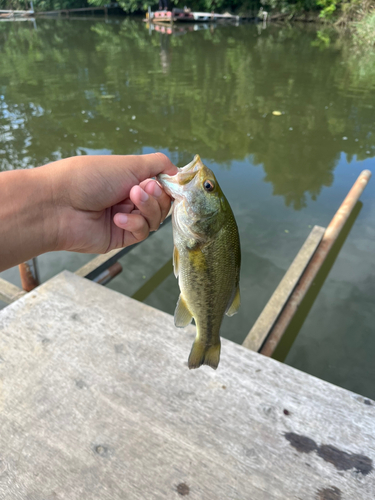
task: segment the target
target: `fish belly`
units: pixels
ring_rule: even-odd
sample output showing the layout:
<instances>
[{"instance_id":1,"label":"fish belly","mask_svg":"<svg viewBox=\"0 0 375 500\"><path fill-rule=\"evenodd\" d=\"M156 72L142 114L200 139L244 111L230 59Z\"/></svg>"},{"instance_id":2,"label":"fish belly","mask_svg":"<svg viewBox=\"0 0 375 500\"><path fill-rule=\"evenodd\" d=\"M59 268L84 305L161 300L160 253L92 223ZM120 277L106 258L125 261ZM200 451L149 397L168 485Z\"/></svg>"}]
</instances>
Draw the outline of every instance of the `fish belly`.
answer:
<instances>
[{"instance_id":1,"label":"fish belly","mask_svg":"<svg viewBox=\"0 0 375 500\"><path fill-rule=\"evenodd\" d=\"M192 250L184 248L179 248L180 260L179 283L182 296L195 321L197 329L197 335L189 359L189 368L195 368L203 364L209 364L213 369L217 367L220 357L220 338L219 333L222 320L235 291L238 273L234 266L229 252L217 241L203 247Z\"/></svg>"}]
</instances>

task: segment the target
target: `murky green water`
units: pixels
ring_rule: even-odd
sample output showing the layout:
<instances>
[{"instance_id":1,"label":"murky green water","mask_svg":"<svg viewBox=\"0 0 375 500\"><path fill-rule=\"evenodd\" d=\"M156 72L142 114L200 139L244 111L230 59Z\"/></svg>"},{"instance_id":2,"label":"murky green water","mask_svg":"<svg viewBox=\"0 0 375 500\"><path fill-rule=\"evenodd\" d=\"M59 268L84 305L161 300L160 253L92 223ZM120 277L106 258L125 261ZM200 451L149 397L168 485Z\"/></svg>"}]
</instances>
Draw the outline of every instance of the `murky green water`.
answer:
<instances>
[{"instance_id":1,"label":"murky green water","mask_svg":"<svg viewBox=\"0 0 375 500\"><path fill-rule=\"evenodd\" d=\"M197 152L215 172L234 210L240 230L243 259L241 285L243 305L238 315L224 321L222 334L238 343L243 340L314 225L327 225L361 170L375 167L375 58L371 53L359 55L347 40L331 35L330 39L306 26L281 27L239 26L176 33L173 37L150 30L139 20L121 19L85 20L0 23L0 169L33 167L63 157L79 154L135 154L162 150L181 167ZM298 317L277 353L278 358L300 369L375 399L375 198L374 178L361 198L364 206L355 213L354 224L315 301L312 293L302 309L305 313L311 308L306 320ZM131 295L172 257L171 229L170 224L121 260L125 270L109 287ZM91 256L67 253L52 253L39 258L43 281L64 269L76 270ZM145 301L173 314L179 287L171 274ZM18 284L17 269L11 269L0 275ZM288 354L288 349L298 331L298 336Z\"/></svg>"}]
</instances>

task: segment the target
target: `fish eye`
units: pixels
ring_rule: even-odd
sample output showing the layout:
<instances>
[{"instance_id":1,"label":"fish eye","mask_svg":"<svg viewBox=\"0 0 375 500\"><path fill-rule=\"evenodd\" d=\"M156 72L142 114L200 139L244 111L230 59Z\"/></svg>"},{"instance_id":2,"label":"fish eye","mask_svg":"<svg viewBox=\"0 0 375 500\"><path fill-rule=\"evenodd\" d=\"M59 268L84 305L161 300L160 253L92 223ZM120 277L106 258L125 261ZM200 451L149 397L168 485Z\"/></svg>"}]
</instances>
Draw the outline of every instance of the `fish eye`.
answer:
<instances>
[{"instance_id":1,"label":"fish eye","mask_svg":"<svg viewBox=\"0 0 375 500\"><path fill-rule=\"evenodd\" d=\"M214 181L206 179L203 184L204 189L208 192L212 192L215 188L215 184Z\"/></svg>"}]
</instances>

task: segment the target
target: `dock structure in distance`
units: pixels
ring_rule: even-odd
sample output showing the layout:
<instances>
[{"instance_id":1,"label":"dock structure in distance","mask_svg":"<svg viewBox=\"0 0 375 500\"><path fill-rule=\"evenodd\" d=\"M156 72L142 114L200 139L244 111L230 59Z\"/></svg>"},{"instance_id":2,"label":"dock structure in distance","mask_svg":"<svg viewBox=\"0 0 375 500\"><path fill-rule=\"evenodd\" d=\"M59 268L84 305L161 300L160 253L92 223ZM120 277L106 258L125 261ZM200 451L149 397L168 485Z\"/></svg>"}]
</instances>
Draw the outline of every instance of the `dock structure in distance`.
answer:
<instances>
[{"instance_id":1,"label":"dock structure in distance","mask_svg":"<svg viewBox=\"0 0 375 500\"><path fill-rule=\"evenodd\" d=\"M149 7L145 20L147 22L161 23L184 22L190 22L194 23L201 22L207 23L208 22L224 21L231 22L236 22L246 18L228 13L223 14L219 14L212 12L195 12L188 9L182 9L174 8L170 10L166 10L152 11Z\"/></svg>"}]
</instances>

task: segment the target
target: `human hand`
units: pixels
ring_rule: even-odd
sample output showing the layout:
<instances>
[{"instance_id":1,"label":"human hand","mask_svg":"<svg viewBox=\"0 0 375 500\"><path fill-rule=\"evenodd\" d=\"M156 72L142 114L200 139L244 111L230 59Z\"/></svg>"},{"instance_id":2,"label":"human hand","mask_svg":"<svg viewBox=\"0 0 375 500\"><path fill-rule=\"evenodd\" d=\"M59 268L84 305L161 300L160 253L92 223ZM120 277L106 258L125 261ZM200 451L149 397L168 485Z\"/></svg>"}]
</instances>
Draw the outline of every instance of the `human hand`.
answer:
<instances>
[{"instance_id":1,"label":"human hand","mask_svg":"<svg viewBox=\"0 0 375 500\"><path fill-rule=\"evenodd\" d=\"M55 219L58 223L56 239L58 249L89 253L105 253L113 249L129 246L148 237L150 231L157 230L160 224L165 218L170 208L171 199L153 178L160 173L174 175L178 170L166 156L160 153L138 156L81 156L59 161L41 168L46 170L45 174L49 176L56 208Z\"/></svg>"},{"instance_id":2,"label":"human hand","mask_svg":"<svg viewBox=\"0 0 375 500\"><path fill-rule=\"evenodd\" d=\"M88 253L105 253L113 249L127 246L145 239L151 231L157 229L168 213L171 201L169 197L152 178L162 172L173 176L178 170L165 155L158 153L139 156L81 156L64 159L38 168L0 172L0 225L1 229L0 248L0 272L6 269L46 252L60 250L67 250Z\"/></svg>"}]
</instances>

